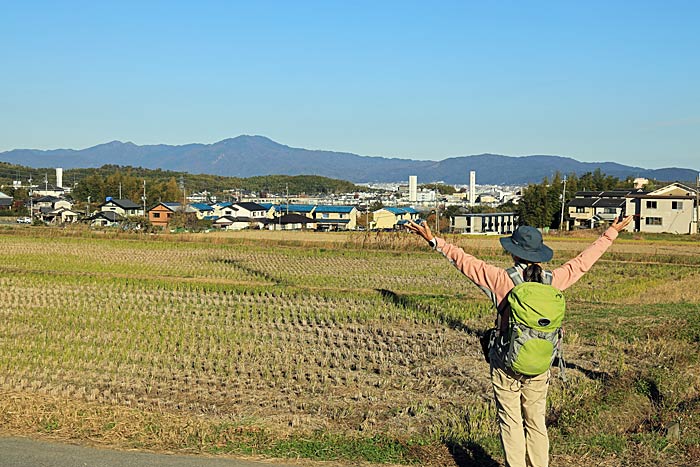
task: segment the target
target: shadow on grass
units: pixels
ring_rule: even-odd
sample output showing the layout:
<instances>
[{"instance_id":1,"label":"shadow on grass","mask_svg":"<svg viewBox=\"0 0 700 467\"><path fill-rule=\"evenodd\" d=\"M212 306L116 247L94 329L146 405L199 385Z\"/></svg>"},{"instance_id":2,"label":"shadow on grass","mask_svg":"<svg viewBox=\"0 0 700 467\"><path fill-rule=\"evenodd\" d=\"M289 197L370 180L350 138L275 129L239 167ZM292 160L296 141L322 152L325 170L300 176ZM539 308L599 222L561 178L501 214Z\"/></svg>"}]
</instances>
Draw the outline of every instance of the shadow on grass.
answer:
<instances>
[{"instance_id":1,"label":"shadow on grass","mask_svg":"<svg viewBox=\"0 0 700 467\"><path fill-rule=\"evenodd\" d=\"M491 334L491 329L478 329L465 325L462 321L446 315L437 310L433 309L430 305L426 305L408 296L398 294L390 290L384 289L374 289L386 300L391 302L395 305L410 310L434 315L442 322L452 329L463 332L469 335L478 337L481 347L482 353L486 362L489 363L488 354L488 345Z\"/></svg>"},{"instance_id":2,"label":"shadow on grass","mask_svg":"<svg viewBox=\"0 0 700 467\"><path fill-rule=\"evenodd\" d=\"M483 447L478 444L472 442L468 442L465 444L447 443L447 446L457 466L462 467L499 467L501 464L494 459L485 451Z\"/></svg>"},{"instance_id":3,"label":"shadow on grass","mask_svg":"<svg viewBox=\"0 0 700 467\"><path fill-rule=\"evenodd\" d=\"M241 261L225 258L218 259L212 259L212 262L220 263L231 266L245 273L253 276L273 283L276 285L286 285L284 280L275 277L271 275L264 271L258 270L245 265Z\"/></svg>"},{"instance_id":4,"label":"shadow on grass","mask_svg":"<svg viewBox=\"0 0 700 467\"><path fill-rule=\"evenodd\" d=\"M611 377L611 374L605 372L586 369L576 364L567 361L564 366L568 369L574 369L579 371L584 374L587 378L605 383L609 381ZM553 366L556 367L558 366L558 360L555 360Z\"/></svg>"},{"instance_id":5,"label":"shadow on grass","mask_svg":"<svg viewBox=\"0 0 700 467\"><path fill-rule=\"evenodd\" d=\"M386 300L391 302L395 305L414 311L433 315L452 329L464 332L468 334L480 337L485 333L485 330L478 330L465 325L462 321L446 315L435 309L429 305L424 304L417 300L408 296L398 294L393 291L385 289L374 289Z\"/></svg>"}]
</instances>

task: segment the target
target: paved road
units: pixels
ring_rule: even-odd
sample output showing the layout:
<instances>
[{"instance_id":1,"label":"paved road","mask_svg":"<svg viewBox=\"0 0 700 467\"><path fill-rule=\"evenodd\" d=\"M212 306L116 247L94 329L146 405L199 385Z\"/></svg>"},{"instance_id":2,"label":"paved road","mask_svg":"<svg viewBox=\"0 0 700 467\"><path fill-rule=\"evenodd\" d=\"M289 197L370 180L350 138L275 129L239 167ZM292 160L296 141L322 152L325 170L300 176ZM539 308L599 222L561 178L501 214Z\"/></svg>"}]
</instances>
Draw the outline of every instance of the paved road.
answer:
<instances>
[{"instance_id":1,"label":"paved road","mask_svg":"<svg viewBox=\"0 0 700 467\"><path fill-rule=\"evenodd\" d=\"M19 438L0 438L0 467L264 467L299 467L304 464L283 464L276 462L271 462L240 460L229 458L217 458L196 456L159 454L129 451L118 451L106 449L63 444Z\"/></svg>"}]
</instances>

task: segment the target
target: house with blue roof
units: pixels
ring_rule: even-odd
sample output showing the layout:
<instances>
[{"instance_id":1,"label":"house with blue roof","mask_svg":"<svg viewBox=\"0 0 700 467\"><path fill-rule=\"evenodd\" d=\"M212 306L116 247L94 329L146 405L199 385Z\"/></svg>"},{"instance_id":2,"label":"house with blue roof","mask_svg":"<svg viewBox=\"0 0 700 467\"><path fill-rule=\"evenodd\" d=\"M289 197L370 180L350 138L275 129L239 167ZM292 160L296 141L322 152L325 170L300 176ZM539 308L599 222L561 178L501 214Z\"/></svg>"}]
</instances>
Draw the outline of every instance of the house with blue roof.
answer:
<instances>
[{"instance_id":1,"label":"house with blue roof","mask_svg":"<svg viewBox=\"0 0 700 467\"><path fill-rule=\"evenodd\" d=\"M187 212L193 212L199 220L214 220L218 217L214 215L214 208L208 204L204 203L190 203L187 208Z\"/></svg>"},{"instance_id":2,"label":"house with blue roof","mask_svg":"<svg viewBox=\"0 0 700 467\"><path fill-rule=\"evenodd\" d=\"M264 204L261 206L270 206L270 214L267 218L274 219L293 214L299 216L303 216L313 221L316 230L328 231L349 230L356 230L357 210L356 206L340 206L326 205L304 204L280 204L276 205L268 204Z\"/></svg>"},{"instance_id":3,"label":"house with blue roof","mask_svg":"<svg viewBox=\"0 0 700 467\"><path fill-rule=\"evenodd\" d=\"M252 202L219 202L210 206L213 210L212 215L219 217L231 217L233 218L242 217L254 219L263 219L268 217L268 212L271 208L260 204Z\"/></svg>"},{"instance_id":4,"label":"house with blue roof","mask_svg":"<svg viewBox=\"0 0 700 467\"><path fill-rule=\"evenodd\" d=\"M210 206L214 211L210 214L216 217L231 216L233 217L235 215L235 211L232 207L233 203L229 202L219 202Z\"/></svg>"},{"instance_id":5,"label":"house with blue roof","mask_svg":"<svg viewBox=\"0 0 700 467\"><path fill-rule=\"evenodd\" d=\"M420 211L417 210L411 207L385 207L373 212L373 221L372 228L381 230L390 229L394 229L404 224L410 220L416 221L420 216Z\"/></svg>"},{"instance_id":6,"label":"house with blue roof","mask_svg":"<svg viewBox=\"0 0 700 467\"><path fill-rule=\"evenodd\" d=\"M273 206L275 210L275 215L284 214L296 214L305 216L313 219L313 213L316 209L316 205L302 204L278 204Z\"/></svg>"}]
</instances>

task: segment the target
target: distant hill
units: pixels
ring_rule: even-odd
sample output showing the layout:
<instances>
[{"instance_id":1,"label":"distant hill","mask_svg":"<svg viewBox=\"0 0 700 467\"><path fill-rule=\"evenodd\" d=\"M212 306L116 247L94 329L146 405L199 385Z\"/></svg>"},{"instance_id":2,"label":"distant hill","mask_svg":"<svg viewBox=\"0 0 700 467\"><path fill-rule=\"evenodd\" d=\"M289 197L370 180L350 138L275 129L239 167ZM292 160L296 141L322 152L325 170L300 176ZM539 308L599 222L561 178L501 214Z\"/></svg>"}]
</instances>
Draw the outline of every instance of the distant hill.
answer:
<instances>
[{"instance_id":1,"label":"distant hill","mask_svg":"<svg viewBox=\"0 0 700 467\"><path fill-rule=\"evenodd\" d=\"M238 177L246 177L275 174L288 175L317 175L359 183L406 181L409 175L417 175L420 183L440 181L450 184L467 184L469 170L476 170L479 184L513 184L540 183L545 176L551 177L556 170L565 175L573 172L579 175L600 168L603 173L623 179L629 176L651 178L664 181L695 181L696 170L680 168L648 169L609 162L591 163L580 162L568 157L541 155L515 157L491 154L474 155L448 158L440 161L422 161L406 159L362 156L350 153L294 148L280 144L265 137L244 135L211 144L163 145L138 145L116 141L80 150L66 149L46 150L18 149L0 153L0 161L37 167L90 168L108 164Z\"/></svg>"}]
</instances>

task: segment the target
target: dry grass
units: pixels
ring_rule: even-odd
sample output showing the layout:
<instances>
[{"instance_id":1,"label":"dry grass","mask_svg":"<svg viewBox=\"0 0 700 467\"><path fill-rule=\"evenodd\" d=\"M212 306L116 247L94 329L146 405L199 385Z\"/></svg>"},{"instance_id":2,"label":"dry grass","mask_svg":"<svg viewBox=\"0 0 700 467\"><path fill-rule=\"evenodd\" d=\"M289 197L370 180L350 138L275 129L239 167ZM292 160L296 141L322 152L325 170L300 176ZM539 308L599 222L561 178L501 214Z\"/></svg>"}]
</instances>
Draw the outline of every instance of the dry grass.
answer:
<instances>
[{"instance_id":1,"label":"dry grass","mask_svg":"<svg viewBox=\"0 0 700 467\"><path fill-rule=\"evenodd\" d=\"M404 443L415 460L427 465L486 465L499 457L487 365L481 357L477 334L490 326L493 318L485 297L441 257L425 250L413 235L375 235L262 232L185 236L103 238L86 231L40 238L2 232L0 292L0 432L88 440L104 444L162 450L253 452L271 455L276 441L312 438L324 433L364 440L381 435ZM572 384L553 383L549 406L556 465L583 466L596 455L604 465L682 462L697 448L700 386L694 326L700 318L697 268L677 265L698 260L681 246L658 247L629 242L612 252L624 260L603 261L569 291L568 354ZM496 238L456 236L455 240L466 249L499 264L507 265ZM678 416L684 419L684 443L663 444L663 429ZM560 259L587 244L588 239L557 239L552 242ZM646 251L669 261L638 263ZM668 320L683 320L668 335Z\"/></svg>"}]
</instances>

